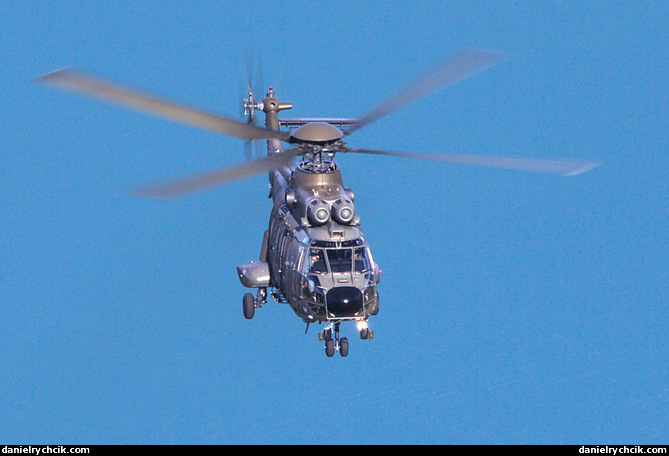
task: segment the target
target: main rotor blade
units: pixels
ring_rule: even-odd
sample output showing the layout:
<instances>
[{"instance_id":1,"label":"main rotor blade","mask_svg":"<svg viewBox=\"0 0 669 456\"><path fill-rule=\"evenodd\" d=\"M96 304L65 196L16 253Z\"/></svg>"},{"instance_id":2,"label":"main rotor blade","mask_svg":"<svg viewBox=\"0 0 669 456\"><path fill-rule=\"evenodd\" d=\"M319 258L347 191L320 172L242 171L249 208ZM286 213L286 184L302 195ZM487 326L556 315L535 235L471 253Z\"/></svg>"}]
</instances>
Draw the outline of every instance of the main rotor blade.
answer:
<instances>
[{"instance_id":1,"label":"main rotor blade","mask_svg":"<svg viewBox=\"0 0 669 456\"><path fill-rule=\"evenodd\" d=\"M88 96L131 108L160 117L223 134L243 139L274 139L287 140L290 134L283 132L271 131L198 109L188 107L176 102L144 93L136 89L122 86L114 82L108 81L70 68L55 71L38 77L37 81Z\"/></svg>"},{"instance_id":2,"label":"main rotor blade","mask_svg":"<svg viewBox=\"0 0 669 456\"><path fill-rule=\"evenodd\" d=\"M565 176L575 176L593 170L604 163L565 159L552 159L509 157L484 156L460 154L442 154L405 152L359 149L347 149L345 152L390 156L472 165L518 170L534 172L549 173Z\"/></svg>"},{"instance_id":3,"label":"main rotor blade","mask_svg":"<svg viewBox=\"0 0 669 456\"><path fill-rule=\"evenodd\" d=\"M435 68L396 93L390 98L376 106L372 111L361 117L356 125L349 129L350 133L384 116L429 94L479 72L507 58L505 54L495 51L472 49L464 49L453 56Z\"/></svg>"},{"instance_id":4,"label":"main rotor blade","mask_svg":"<svg viewBox=\"0 0 669 456\"><path fill-rule=\"evenodd\" d=\"M285 166L296 156L303 153L295 148L266 157L234 166L180 179L173 181L145 186L131 190L132 194L139 196L162 199L174 197L198 191L211 186L220 185Z\"/></svg>"}]
</instances>

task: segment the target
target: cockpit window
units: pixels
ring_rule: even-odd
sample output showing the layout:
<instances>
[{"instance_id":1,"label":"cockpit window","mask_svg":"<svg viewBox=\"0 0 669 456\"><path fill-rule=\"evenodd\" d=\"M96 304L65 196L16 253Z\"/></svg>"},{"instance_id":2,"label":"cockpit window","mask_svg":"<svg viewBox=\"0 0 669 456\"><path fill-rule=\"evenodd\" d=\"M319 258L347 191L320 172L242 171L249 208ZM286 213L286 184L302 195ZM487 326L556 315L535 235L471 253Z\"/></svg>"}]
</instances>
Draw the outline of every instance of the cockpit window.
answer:
<instances>
[{"instance_id":1,"label":"cockpit window","mask_svg":"<svg viewBox=\"0 0 669 456\"><path fill-rule=\"evenodd\" d=\"M311 248L309 251L309 255L307 271L308 272L327 274L328 272L323 250L316 248Z\"/></svg>"},{"instance_id":2,"label":"cockpit window","mask_svg":"<svg viewBox=\"0 0 669 456\"><path fill-rule=\"evenodd\" d=\"M333 273L349 272L350 273L352 269L352 257L353 249L347 248L343 249L327 249L328 260L330 264L330 268Z\"/></svg>"},{"instance_id":3,"label":"cockpit window","mask_svg":"<svg viewBox=\"0 0 669 456\"><path fill-rule=\"evenodd\" d=\"M362 247L354 248L354 264L355 272L361 273L368 271L370 267L368 258L366 254L366 249Z\"/></svg>"},{"instance_id":4,"label":"cockpit window","mask_svg":"<svg viewBox=\"0 0 669 456\"><path fill-rule=\"evenodd\" d=\"M350 247L330 248L310 247L307 252L308 254L305 259L303 268L300 269L303 274L313 273L318 274L341 273L365 273L370 271L371 267L370 253L365 246L352 246Z\"/></svg>"}]
</instances>

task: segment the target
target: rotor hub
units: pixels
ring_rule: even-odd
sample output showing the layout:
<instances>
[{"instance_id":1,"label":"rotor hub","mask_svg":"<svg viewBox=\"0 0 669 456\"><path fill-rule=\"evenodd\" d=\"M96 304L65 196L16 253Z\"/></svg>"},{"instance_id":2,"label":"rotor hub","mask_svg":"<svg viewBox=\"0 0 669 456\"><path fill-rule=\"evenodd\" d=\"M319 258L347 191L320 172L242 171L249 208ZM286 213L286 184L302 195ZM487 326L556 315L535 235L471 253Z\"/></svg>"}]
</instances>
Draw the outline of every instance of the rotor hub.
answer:
<instances>
[{"instance_id":1,"label":"rotor hub","mask_svg":"<svg viewBox=\"0 0 669 456\"><path fill-rule=\"evenodd\" d=\"M296 129L291 135L290 141L296 143L307 143L323 145L339 141L343 136L343 132L336 127L326 122L310 122Z\"/></svg>"}]
</instances>

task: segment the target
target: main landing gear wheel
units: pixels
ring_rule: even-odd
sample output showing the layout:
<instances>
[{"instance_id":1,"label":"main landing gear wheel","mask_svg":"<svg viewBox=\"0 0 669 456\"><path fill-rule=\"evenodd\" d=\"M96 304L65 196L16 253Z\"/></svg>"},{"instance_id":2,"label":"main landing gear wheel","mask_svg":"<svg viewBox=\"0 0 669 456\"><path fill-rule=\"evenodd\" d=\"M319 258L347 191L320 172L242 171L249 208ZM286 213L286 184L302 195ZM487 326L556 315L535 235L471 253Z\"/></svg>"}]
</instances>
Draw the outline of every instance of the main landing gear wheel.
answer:
<instances>
[{"instance_id":1,"label":"main landing gear wheel","mask_svg":"<svg viewBox=\"0 0 669 456\"><path fill-rule=\"evenodd\" d=\"M246 293L243 297L243 313L245 318L250 320L254 317L255 311L255 299L252 293Z\"/></svg>"}]
</instances>

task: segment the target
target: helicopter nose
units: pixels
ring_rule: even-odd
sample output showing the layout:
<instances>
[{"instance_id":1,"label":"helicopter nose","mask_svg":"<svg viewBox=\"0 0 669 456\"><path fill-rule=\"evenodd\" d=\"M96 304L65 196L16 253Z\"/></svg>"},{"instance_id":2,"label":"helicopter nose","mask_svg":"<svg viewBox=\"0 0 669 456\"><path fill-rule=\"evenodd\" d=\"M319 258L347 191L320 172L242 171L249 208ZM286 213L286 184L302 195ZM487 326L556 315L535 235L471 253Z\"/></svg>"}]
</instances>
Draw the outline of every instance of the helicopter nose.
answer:
<instances>
[{"instance_id":1,"label":"helicopter nose","mask_svg":"<svg viewBox=\"0 0 669 456\"><path fill-rule=\"evenodd\" d=\"M338 317L353 316L362 309L363 303L363 298L362 293L358 288L345 286L343 287L336 287L329 290L326 296L327 308L328 312L333 314Z\"/></svg>"}]
</instances>

